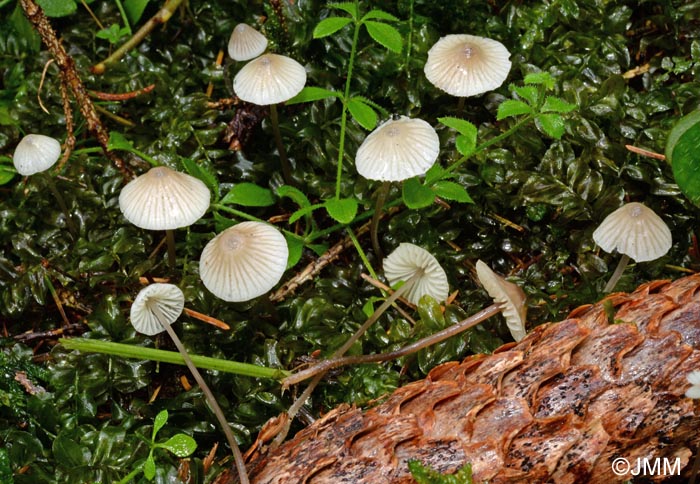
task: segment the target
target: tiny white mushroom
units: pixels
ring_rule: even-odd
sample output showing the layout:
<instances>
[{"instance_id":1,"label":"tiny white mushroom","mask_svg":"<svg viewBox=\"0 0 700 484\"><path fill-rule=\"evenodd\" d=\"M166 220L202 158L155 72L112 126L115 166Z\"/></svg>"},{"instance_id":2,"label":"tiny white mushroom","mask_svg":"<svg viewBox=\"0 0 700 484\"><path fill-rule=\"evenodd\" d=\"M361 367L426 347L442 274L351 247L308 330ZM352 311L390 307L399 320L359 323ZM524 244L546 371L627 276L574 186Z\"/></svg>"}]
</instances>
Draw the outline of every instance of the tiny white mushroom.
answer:
<instances>
[{"instance_id":1,"label":"tiny white mushroom","mask_svg":"<svg viewBox=\"0 0 700 484\"><path fill-rule=\"evenodd\" d=\"M61 146L59 141L51 137L39 134L28 134L17 144L13 157L13 163L18 173L23 176L28 176L45 171L52 167L59 159L61 152Z\"/></svg>"},{"instance_id":2,"label":"tiny white mushroom","mask_svg":"<svg viewBox=\"0 0 700 484\"><path fill-rule=\"evenodd\" d=\"M449 292L449 286L446 273L434 256L422 248L410 243L401 243L383 262L385 275L390 284L394 285L401 281L407 281L421 270L422 274L407 291L406 297L412 304L417 304L422 296L427 294L440 302L445 301Z\"/></svg>"},{"instance_id":3,"label":"tiny white mushroom","mask_svg":"<svg viewBox=\"0 0 700 484\"><path fill-rule=\"evenodd\" d=\"M200 277L208 290L221 299L231 302L238 302L250 300L267 292L278 283L286 268L288 256L288 248L285 238L276 228L261 222L242 222L221 232L205 246L200 258Z\"/></svg>"},{"instance_id":4,"label":"tiny white mushroom","mask_svg":"<svg viewBox=\"0 0 700 484\"><path fill-rule=\"evenodd\" d=\"M262 54L267 47L268 41L265 36L254 28L244 23L239 23L233 30L228 43L228 52L230 57L236 61L246 61L254 58Z\"/></svg>"},{"instance_id":5,"label":"tiny white mushroom","mask_svg":"<svg viewBox=\"0 0 700 484\"><path fill-rule=\"evenodd\" d=\"M506 80L511 67L510 54L503 44L493 39L464 34L453 34L441 38L434 44L428 52L428 59L424 67L424 72L428 80L435 86L451 95L461 97L475 96L497 88Z\"/></svg>"},{"instance_id":6,"label":"tiny white mushroom","mask_svg":"<svg viewBox=\"0 0 700 484\"><path fill-rule=\"evenodd\" d=\"M686 397L694 399L700 399L700 370L695 370L690 372L686 375L687 381L692 385L686 390L685 395Z\"/></svg>"},{"instance_id":7,"label":"tiny white mushroom","mask_svg":"<svg viewBox=\"0 0 700 484\"><path fill-rule=\"evenodd\" d=\"M514 283L507 281L502 277L498 275L482 261L478 260L476 264L476 268L477 276L479 280L494 301L502 305L502 312L509 330L515 341L519 341L525 337L526 333L525 325L527 308L525 295L522 289Z\"/></svg>"},{"instance_id":8,"label":"tiny white mushroom","mask_svg":"<svg viewBox=\"0 0 700 484\"><path fill-rule=\"evenodd\" d=\"M289 100L302 90L306 82L306 72L303 66L293 59L277 54L264 54L246 64L234 77L233 86L235 93L241 100L259 105L272 105Z\"/></svg>"},{"instance_id":9,"label":"tiny white mushroom","mask_svg":"<svg viewBox=\"0 0 700 484\"><path fill-rule=\"evenodd\" d=\"M637 262L644 262L658 259L667 253L672 245L672 235L670 230L660 217L651 209L640 203L632 202L622 206L607 216L600 225L593 233L593 239L597 245L607 252L617 251L623 255L615 271L603 291L608 292L613 289L623 272L630 258Z\"/></svg>"},{"instance_id":10,"label":"tiny white mushroom","mask_svg":"<svg viewBox=\"0 0 700 484\"><path fill-rule=\"evenodd\" d=\"M438 135L432 126L424 120L410 118L403 115L386 121L369 134L358 149L356 156L356 167L359 174L371 180L394 181L399 181L425 174L435 162L439 154L440 146Z\"/></svg>"},{"instance_id":11,"label":"tiny white mushroom","mask_svg":"<svg viewBox=\"0 0 700 484\"><path fill-rule=\"evenodd\" d=\"M166 329L159 318L155 311L159 311L164 318L163 323L171 324L176 321L183 311L184 305L184 295L178 287L171 284L155 283L147 286L139 292L131 307L130 316L132 324L137 331L143 334L151 336L158 334ZM153 309L156 305L158 309Z\"/></svg>"}]
</instances>

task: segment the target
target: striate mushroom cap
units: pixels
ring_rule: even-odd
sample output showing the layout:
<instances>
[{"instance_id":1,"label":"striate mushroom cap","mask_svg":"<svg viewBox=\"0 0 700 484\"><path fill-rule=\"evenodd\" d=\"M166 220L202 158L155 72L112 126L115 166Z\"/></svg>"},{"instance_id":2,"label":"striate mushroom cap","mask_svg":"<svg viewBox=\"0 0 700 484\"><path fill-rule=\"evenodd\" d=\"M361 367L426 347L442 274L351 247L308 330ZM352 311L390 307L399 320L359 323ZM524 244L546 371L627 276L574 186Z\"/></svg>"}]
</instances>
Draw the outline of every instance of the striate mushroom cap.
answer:
<instances>
[{"instance_id":1,"label":"striate mushroom cap","mask_svg":"<svg viewBox=\"0 0 700 484\"><path fill-rule=\"evenodd\" d=\"M411 118L404 116L399 116L386 121L369 134L358 149L356 156L356 168L359 174L368 179L387 181L401 181L415 176L424 175L435 162L439 154L440 146L438 135L432 126L424 120Z\"/></svg>"},{"instance_id":2,"label":"striate mushroom cap","mask_svg":"<svg viewBox=\"0 0 700 484\"><path fill-rule=\"evenodd\" d=\"M303 66L293 59L285 56L274 54L264 54L246 64L234 77L233 86L235 93L241 100L258 105L268 105L280 103L289 100L302 90L306 82L306 72Z\"/></svg>"},{"instance_id":3,"label":"striate mushroom cap","mask_svg":"<svg viewBox=\"0 0 700 484\"><path fill-rule=\"evenodd\" d=\"M286 268L288 256L288 247L284 236L274 227L261 222L242 222L221 232L205 246L200 258L200 277L208 290L221 299L231 302L240 302L250 300L267 292L278 283Z\"/></svg>"},{"instance_id":4,"label":"striate mushroom cap","mask_svg":"<svg viewBox=\"0 0 700 484\"><path fill-rule=\"evenodd\" d=\"M607 216L600 225L593 233L593 241L606 252L611 252L616 249L622 254L626 255L637 262L651 261L663 256L669 251L672 245L672 237L670 229L653 210L640 203L634 202L624 205Z\"/></svg>"},{"instance_id":5,"label":"striate mushroom cap","mask_svg":"<svg viewBox=\"0 0 700 484\"><path fill-rule=\"evenodd\" d=\"M59 141L51 137L39 134L28 134L22 138L15 149L13 157L13 163L18 173L23 176L28 176L45 171L52 167L60 157L61 151L61 146Z\"/></svg>"},{"instance_id":6,"label":"striate mushroom cap","mask_svg":"<svg viewBox=\"0 0 700 484\"><path fill-rule=\"evenodd\" d=\"M522 340L527 333L525 328L527 307L526 304L526 297L522 289L514 283L507 281L502 277L498 275L486 264L479 259L476 264L477 277L492 299L503 306L502 313L505 319L511 334L516 342Z\"/></svg>"},{"instance_id":7,"label":"striate mushroom cap","mask_svg":"<svg viewBox=\"0 0 700 484\"><path fill-rule=\"evenodd\" d=\"M138 227L149 230L171 230L191 225L205 214L210 204L210 191L201 180L186 174L178 172L164 166L158 166L151 169L130 182L122 190L119 197L119 207L127 220Z\"/></svg>"},{"instance_id":8,"label":"striate mushroom cap","mask_svg":"<svg viewBox=\"0 0 700 484\"><path fill-rule=\"evenodd\" d=\"M265 36L254 28L244 23L239 23L233 30L228 43L228 52L230 57L236 61L246 61L254 58L262 54L267 47L268 41Z\"/></svg>"},{"instance_id":9,"label":"striate mushroom cap","mask_svg":"<svg viewBox=\"0 0 700 484\"><path fill-rule=\"evenodd\" d=\"M132 304L130 312L131 323L138 332L151 336L155 335L165 330L163 326L159 321L153 309L156 305L160 312L165 318L165 323L170 324L176 321L182 312L184 307L184 295L180 289L176 286L171 284L154 283L147 286L140 291Z\"/></svg>"},{"instance_id":10,"label":"striate mushroom cap","mask_svg":"<svg viewBox=\"0 0 700 484\"><path fill-rule=\"evenodd\" d=\"M464 34L454 34L443 37L434 44L428 52L428 59L424 67L424 72L428 80L435 86L451 95L461 97L475 96L497 88L502 85L507 77L511 67L510 54L503 44L493 39Z\"/></svg>"},{"instance_id":11,"label":"striate mushroom cap","mask_svg":"<svg viewBox=\"0 0 700 484\"><path fill-rule=\"evenodd\" d=\"M410 243L401 243L395 250L384 259L383 263L385 275L391 286L409 279L420 269L423 273L408 291L406 297L412 304L417 304L422 296L427 294L441 302L446 300L449 292L449 286L446 273L434 256L422 248Z\"/></svg>"}]
</instances>

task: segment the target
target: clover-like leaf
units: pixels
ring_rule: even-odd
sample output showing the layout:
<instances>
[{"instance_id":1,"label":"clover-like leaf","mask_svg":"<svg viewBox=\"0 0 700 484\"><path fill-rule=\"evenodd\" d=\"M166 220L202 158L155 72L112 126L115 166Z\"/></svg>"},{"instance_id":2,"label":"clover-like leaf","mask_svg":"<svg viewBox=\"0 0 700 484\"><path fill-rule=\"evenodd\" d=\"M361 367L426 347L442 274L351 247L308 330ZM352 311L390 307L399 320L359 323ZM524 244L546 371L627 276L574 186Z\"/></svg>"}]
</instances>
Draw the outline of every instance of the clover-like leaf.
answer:
<instances>
[{"instance_id":1,"label":"clover-like leaf","mask_svg":"<svg viewBox=\"0 0 700 484\"><path fill-rule=\"evenodd\" d=\"M506 100L499 105L497 113L497 120L501 120L510 117L512 117L524 114L528 114L532 112L532 107L526 103L522 101L516 100Z\"/></svg>"},{"instance_id":2,"label":"clover-like leaf","mask_svg":"<svg viewBox=\"0 0 700 484\"><path fill-rule=\"evenodd\" d=\"M446 181L442 180L435 183L432 187L433 192L442 198L463 203L473 203L472 199L465 188L460 184L450 181Z\"/></svg>"},{"instance_id":3,"label":"clover-like leaf","mask_svg":"<svg viewBox=\"0 0 700 484\"><path fill-rule=\"evenodd\" d=\"M338 199L332 198L324 203L326 210L331 217L338 222L346 224L352 222L357 212L358 204L357 200L352 198L344 199Z\"/></svg>"},{"instance_id":4,"label":"clover-like leaf","mask_svg":"<svg viewBox=\"0 0 700 484\"><path fill-rule=\"evenodd\" d=\"M537 127L551 137L557 139L561 138L565 131L565 123L563 118L558 114L550 113L548 114L540 114L535 118Z\"/></svg>"},{"instance_id":5,"label":"clover-like leaf","mask_svg":"<svg viewBox=\"0 0 700 484\"><path fill-rule=\"evenodd\" d=\"M316 26L313 31L313 38L317 39L325 37L330 35L341 29L353 21L351 18L343 17L329 17L320 21Z\"/></svg>"}]
</instances>

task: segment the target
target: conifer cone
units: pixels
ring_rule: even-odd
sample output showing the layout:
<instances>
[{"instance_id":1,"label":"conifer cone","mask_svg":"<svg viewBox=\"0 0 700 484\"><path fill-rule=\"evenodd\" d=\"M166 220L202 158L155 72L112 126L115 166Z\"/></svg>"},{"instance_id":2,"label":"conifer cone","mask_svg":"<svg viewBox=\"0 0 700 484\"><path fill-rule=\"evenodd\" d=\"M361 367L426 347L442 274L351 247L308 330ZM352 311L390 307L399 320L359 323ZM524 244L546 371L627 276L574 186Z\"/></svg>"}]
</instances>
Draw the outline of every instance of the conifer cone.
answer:
<instances>
[{"instance_id":1,"label":"conifer cone","mask_svg":"<svg viewBox=\"0 0 700 484\"><path fill-rule=\"evenodd\" d=\"M637 459L669 459L685 477L674 482L686 481L700 438L700 405L683 395L690 385L685 376L700 367L700 274L673 281L657 281L644 284L631 294L615 293L596 304L576 308L565 321L537 326L522 342L504 345L490 355L474 355L461 362L450 362L434 368L426 378L398 389L379 405L364 412L352 406L337 407L270 454L258 454L249 466L252 482L260 484L309 483L413 483L406 461L414 458L443 473L452 473L471 462L475 482L504 483L607 483L628 481L633 475L615 475L613 460L625 457L633 471ZM231 482L231 474L221 474L217 483ZM648 476L652 482L669 481L667 476Z\"/></svg>"}]
</instances>

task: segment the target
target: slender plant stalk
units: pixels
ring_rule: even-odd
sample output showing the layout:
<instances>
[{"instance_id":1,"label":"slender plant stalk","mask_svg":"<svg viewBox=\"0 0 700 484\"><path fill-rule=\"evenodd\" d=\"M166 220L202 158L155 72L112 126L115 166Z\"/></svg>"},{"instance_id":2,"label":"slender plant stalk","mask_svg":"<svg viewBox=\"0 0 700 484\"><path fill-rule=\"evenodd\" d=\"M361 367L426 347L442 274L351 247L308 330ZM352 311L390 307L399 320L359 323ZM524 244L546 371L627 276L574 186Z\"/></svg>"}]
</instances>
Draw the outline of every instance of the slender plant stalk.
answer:
<instances>
[{"instance_id":1,"label":"slender plant stalk","mask_svg":"<svg viewBox=\"0 0 700 484\"><path fill-rule=\"evenodd\" d=\"M385 300L382 304L344 344L337 350L333 354L331 359L339 358L343 356L366 331L401 295L406 293L425 272L421 268L398 289ZM283 427L276 437L271 445L273 449L281 445L288 433L293 420L310 396L312 392L324 376L325 371L316 374L303 393L292 405L287 412L287 418ZM283 390L289 386L283 385Z\"/></svg>"},{"instance_id":2,"label":"slender plant stalk","mask_svg":"<svg viewBox=\"0 0 700 484\"><path fill-rule=\"evenodd\" d=\"M603 291L603 292L607 293L612 291L616 285L623 273L630 260L627 255L623 254L613 274L607 283Z\"/></svg>"},{"instance_id":3,"label":"slender plant stalk","mask_svg":"<svg viewBox=\"0 0 700 484\"><path fill-rule=\"evenodd\" d=\"M387 181L384 181L378 190L374 213L371 220L370 233L371 241L376 257L381 261L383 258L383 253L379 244L378 231L379 222L382 216L382 211L390 190L391 182Z\"/></svg>"},{"instance_id":4,"label":"slender plant stalk","mask_svg":"<svg viewBox=\"0 0 700 484\"><path fill-rule=\"evenodd\" d=\"M174 230L170 229L166 231L167 248L168 258L168 262L171 269L176 267L176 254L175 247Z\"/></svg>"},{"instance_id":5,"label":"slender plant stalk","mask_svg":"<svg viewBox=\"0 0 700 484\"><path fill-rule=\"evenodd\" d=\"M353 38L345 86L341 119L341 124L339 146L338 161L336 181L336 199L340 199L342 171L344 154L345 135L346 129L348 105L350 94L350 88L354 64L355 60L360 29L361 25L359 21L355 21Z\"/></svg>"},{"instance_id":6,"label":"slender plant stalk","mask_svg":"<svg viewBox=\"0 0 700 484\"><path fill-rule=\"evenodd\" d=\"M276 105L272 103L269 107L275 143L278 151L284 182L289 185L295 185L292 176L291 166L288 159L279 128L278 114Z\"/></svg>"},{"instance_id":7,"label":"slender plant stalk","mask_svg":"<svg viewBox=\"0 0 700 484\"><path fill-rule=\"evenodd\" d=\"M65 348L84 352L105 354L127 358L153 361L172 364L185 365L184 358L177 352L169 351L111 342L82 338L62 338L58 340ZM191 360L200 368L251 377L273 379L279 379L290 374L288 371L239 362L197 355L190 355Z\"/></svg>"},{"instance_id":8,"label":"slender plant stalk","mask_svg":"<svg viewBox=\"0 0 700 484\"><path fill-rule=\"evenodd\" d=\"M354 233L350 227L346 227L346 231L363 263L372 277L377 280L377 275L368 258L362 247Z\"/></svg>"},{"instance_id":9,"label":"slender plant stalk","mask_svg":"<svg viewBox=\"0 0 700 484\"><path fill-rule=\"evenodd\" d=\"M240 484L249 484L246 468L243 458L232 431L230 425L225 417L221 408L212 392L204 380L199 371L190 358L184 346L175 332L161 311L157 304L153 304L148 306L169 335L177 348L190 371L203 392L223 431L230 446L239 475Z\"/></svg>"},{"instance_id":10,"label":"slender plant stalk","mask_svg":"<svg viewBox=\"0 0 700 484\"><path fill-rule=\"evenodd\" d=\"M70 213L64 199L58 190L52 178L48 173L44 173L44 179L47 186L54 196L59 206L63 212L66 220L66 224L68 229L75 240L79 236L79 232L71 217Z\"/></svg>"},{"instance_id":11,"label":"slender plant stalk","mask_svg":"<svg viewBox=\"0 0 700 484\"><path fill-rule=\"evenodd\" d=\"M283 387L291 386L312 377L342 366L363 364L380 362L392 360L414 353L420 350L443 341L464 331L501 312L503 307L499 304L492 305L465 319L440 331L394 351L386 353L331 358L289 376L282 380Z\"/></svg>"}]
</instances>

